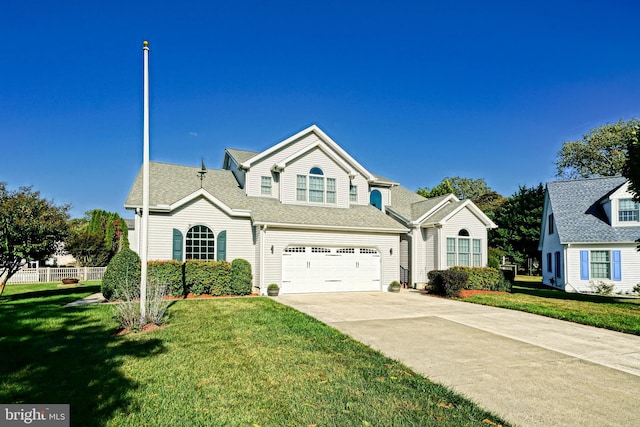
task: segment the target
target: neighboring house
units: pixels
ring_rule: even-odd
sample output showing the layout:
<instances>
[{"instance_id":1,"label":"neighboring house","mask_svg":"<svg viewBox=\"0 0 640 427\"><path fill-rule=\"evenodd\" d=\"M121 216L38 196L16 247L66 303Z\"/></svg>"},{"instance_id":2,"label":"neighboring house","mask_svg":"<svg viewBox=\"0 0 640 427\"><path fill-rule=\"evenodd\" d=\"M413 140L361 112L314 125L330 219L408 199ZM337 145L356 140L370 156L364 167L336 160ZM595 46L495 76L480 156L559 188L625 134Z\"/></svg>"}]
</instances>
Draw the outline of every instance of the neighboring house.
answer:
<instances>
[{"instance_id":1,"label":"neighboring house","mask_svg":"<svg viewBox=\"0 0 640 427\"><path fill-rule=\"evenodd\" d=\"M539 245L542 255L543 283L571 292L592 292L599 281L614 285L614 292L621 293L632 292L634 286L640 282L640 254L636 249L636 241L640 236L640 220L638 203L634 202L628 188L628 183L624 177L604 177L598 178L551 182L547 183Z\"/></svg>"},{"instance_id":2,"label":"neighboring house","mask_svg":"<svg viewBox=\"0 0 640 427\"><path fill-rule=\"evenodd\" d=\"M487 261L487 228L496 227L472 202L459 200L453 195L432 199L426 199L402 187L397 183L373 174L354 159L320 129L314 125L261 152L225 149L222 170L210 170L200 179L201 168L152 162L150 166L150 202L148 256L150 260L185 259L221 260L246 259L252 264L255 289L263 295L271 282L280 285L282 293L349 291L385 291L391 281L401 280L418 285L425 283L427 271L455 265L485 266ZM142 198L142 176L139 172L124 207L136 211L134 230L129 233L132 250L139 251Z\"/></svg>"}]
</instances>

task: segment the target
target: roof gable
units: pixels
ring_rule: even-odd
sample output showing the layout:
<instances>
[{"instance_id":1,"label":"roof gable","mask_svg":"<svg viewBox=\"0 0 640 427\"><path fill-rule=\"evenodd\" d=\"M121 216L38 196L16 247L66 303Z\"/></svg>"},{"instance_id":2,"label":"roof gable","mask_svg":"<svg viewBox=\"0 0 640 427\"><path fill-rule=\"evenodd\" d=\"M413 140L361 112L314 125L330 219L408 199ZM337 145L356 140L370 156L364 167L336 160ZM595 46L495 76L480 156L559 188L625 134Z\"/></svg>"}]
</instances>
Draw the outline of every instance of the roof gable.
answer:
<instances>
[{"instance_id":1,"label":"roof gable","mask_svg":"<svg viewBox=\"0 0 640 427\"><path fill-rule=\"evenodd\" d=\"M610 222L603 207L602 201L605 201L627 181L624 177L600 177L580 180L556 181L547 183L548 207L546 215L553 213L555 226L561 243L633 242L640 237L640 230L636 227L613 227Z\"/></svg>"},{"instance_id":2,"label":"roof gable","mask_svg":"<svg viewBox=\"0 0 640 427\"><path fill-rule=\"evenodd\" d=\"M266 159L281 151L304 138L312 134L316 136L319 140L311 144L319 147L324 144L324 149L326 152L330 151L334 153L333 155L342 159L342 163L362 174L369 181L376 179L371 173L345 151L316 125L313 125L286 139L264 151L242 162L241 167L245 169L250 169L253 165ZM276 162L276 167L284 160L288 159L293 156L290 153L286 158ZM305 151L303 149L295 151Z\"/></svg>"}]
</instances>

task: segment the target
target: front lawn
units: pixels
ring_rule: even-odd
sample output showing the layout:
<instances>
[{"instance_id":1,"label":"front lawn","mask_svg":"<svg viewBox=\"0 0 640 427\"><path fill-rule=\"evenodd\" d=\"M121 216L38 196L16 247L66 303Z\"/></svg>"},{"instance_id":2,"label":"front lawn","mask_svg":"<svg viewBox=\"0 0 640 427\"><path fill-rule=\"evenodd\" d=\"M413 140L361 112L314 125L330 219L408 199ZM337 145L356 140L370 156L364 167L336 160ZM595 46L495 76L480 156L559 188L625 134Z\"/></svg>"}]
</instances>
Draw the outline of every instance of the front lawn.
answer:
<instances>
[{"instance_id":1,"label":"front lawn","mask_svg":"<svg viewBox=\"0 0 640 427\"><path fill-rule=\"evenodd\" d=\"M152 332L116 336L110 305L64 308L63 304L96 291L96 286L61 289L53 285L9 285L0 300L0 320L4 330L0 338L0 403L71 403L72 425L141 425L358 426L496 425L504 422L461 397L312 318L264 297L175 301L168 310L170 317L168 326Z\"/></svg>"},{"instance_id":2,"label":"front lawn","mask_svg":"<svg viewBox=\"0 0 640 427\"><path fill-rule=\"evenodd\" d=\"M519 275L510 294L489 294L477 295L464 299L464 301L523 311L592 326L633 334L640 335L640 298L628 298L571 293L552 289L541 286L540 280L533 280Z\"/></svg>"}]
</instances>

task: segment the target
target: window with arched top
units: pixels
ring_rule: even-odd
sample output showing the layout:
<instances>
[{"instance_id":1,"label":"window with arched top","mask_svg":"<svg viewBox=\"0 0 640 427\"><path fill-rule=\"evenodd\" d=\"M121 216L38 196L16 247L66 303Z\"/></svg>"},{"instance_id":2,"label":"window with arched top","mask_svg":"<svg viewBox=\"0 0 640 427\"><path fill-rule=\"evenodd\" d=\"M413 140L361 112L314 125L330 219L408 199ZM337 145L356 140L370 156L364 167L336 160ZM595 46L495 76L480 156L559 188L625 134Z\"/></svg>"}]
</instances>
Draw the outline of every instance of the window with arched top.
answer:
<instances>
[{"instance_id":1,"label":"window with arched top","mask_svg":"<svg viewBox=\"0 0 640 427\"><path fill-rule=\"evenodd\" d=\"M447 267L459 266L476 267L482 267L482 240L480 239L471 238L470 232L466 229L460 229L456 237L448 237L446 240Z\"/></svg>"},{"instance_id":2,"label":"window with arched top","mask_svg":"<svg viewBox=\"0 0 640 427\"><path fill-rule=\"evenodd\" d=\"M209 261L210 260L215 260L215 236L211 229L203 225L196 225L189 229L186 236L186 243L185 247L186 251L186 259L203 260Z\"/></svg>"},{"instance_id":3,"label":"window with arched top","mask_svg":"<svg viewBox=\"0 0 640 427\"><path fill-rule=\"evenodd\" d=\"M296 200L300 202L325 203L336 204L336 178L325 177L322 169L318 167L314 167L309 170L309 175L296 175Z\"/></svg>"}]
</instances>

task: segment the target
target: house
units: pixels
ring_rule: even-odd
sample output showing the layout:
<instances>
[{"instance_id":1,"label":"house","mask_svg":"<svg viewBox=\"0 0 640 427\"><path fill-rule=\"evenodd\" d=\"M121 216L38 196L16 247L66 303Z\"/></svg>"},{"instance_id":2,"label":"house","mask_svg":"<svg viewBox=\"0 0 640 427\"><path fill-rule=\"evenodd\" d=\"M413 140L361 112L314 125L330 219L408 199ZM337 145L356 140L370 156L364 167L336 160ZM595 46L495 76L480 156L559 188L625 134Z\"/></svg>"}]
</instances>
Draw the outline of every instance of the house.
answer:
<instances>
[{"instance_id":1,"label":"house","mask_svg":"<svg viewBox=\"0 0 640 427\"><path fill-rule=\"evenodd\" d=\"M539 249L542 253L543 283L571 292L592 292L599 281L614 285L614 293L631 293L634 286L640 282L640 254L636 249L636 241L640 236L640 225L639 206L632 199L627 180L623 177L602 177L587 179L551 182L547 183L539 245Z\"/></svg>"},{"instance_id":2,"label":"house","mask_svg":"<svg viewBox=\"0 0 640 427\"><path fill-rule=\"evenodd\" d=\"M255 290L265 295L269 283L279 284L282 293L353 291L386 291L390 282L402 279L417 286L425 283L428 271L454 265L485 266L487 261L487 229L495 226L472 202L459 200L452 195L427 200L390 180L371 173L319 128L314 125L261 152L225 149L222 170L204 170L194 167L154 162L150 163L150 202L148 256L150 260L185 259L221 260L246 259L252 264ZM124 206L136 212L134 229L130 231L131 248L139 252L142 194L142 176L139 172Z\"/></svg>"}]
</instances>

